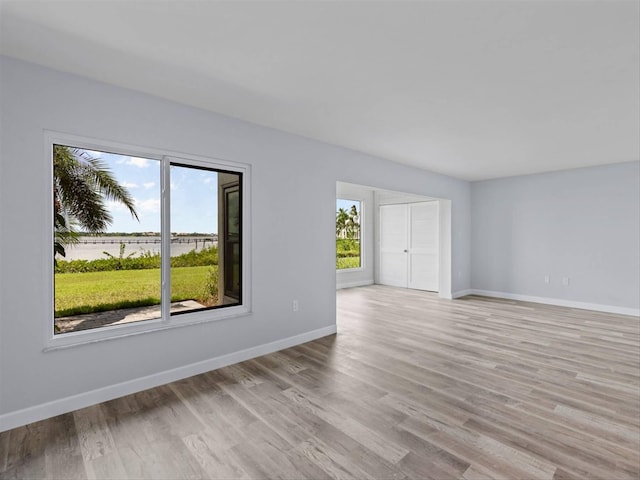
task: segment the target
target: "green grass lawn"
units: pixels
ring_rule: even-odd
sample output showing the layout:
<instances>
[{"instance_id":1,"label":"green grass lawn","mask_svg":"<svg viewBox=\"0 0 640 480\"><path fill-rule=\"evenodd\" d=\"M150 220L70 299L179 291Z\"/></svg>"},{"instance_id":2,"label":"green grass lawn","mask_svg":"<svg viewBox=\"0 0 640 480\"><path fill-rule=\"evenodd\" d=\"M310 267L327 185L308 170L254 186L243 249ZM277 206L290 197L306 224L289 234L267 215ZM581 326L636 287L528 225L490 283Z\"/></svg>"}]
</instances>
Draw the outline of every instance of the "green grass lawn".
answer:
<instances>
[{"instance_id":1,"label":"green grass lawn","mask_svg":"<svg viewBox=\"0 0 640 480\"><path fill-rule=\"evenodd\" d=\"M145 270L122 270L80 273L55 274L55 318L65 316L124 308L154 305L160 304L160 269L149 269ZM204 303L209 299L206 290L207 275L211 267L206 266L171 268L171 276L172 302L192 299Z\"/></svg>"},{"instance_id":2,"label":"green grass lawn","mask_svg":"<svg viewBox=\"0 0 640 480\"><path fill-rule=\"evenodd\" d=\"M142 270L118 270L77 273L55 273L55 318L60 317L119 309L155 305L160 304L160 269L146 269ZM207 305L211 305L211 298L206 289L208 274L211 267L217 270L217 265L212 266L172 267L171 272L172 302L192 299ZM342 254L352 254L357 252L358 256L346 256L335 259L337 269L360 268L359 244L356 252L346 252Z\"/></svg>"},{"instance_id":3,"label":"green grass lawn","mask_svg":"<svg viewBox=\"0 0 640 480\"><path fill-rule=\"evenodd\" d=\"M341 257L343 258L337 257L336 260L336 269L340 269L359 268L360 266L360 256L354 257Z\"/></svg>"},{"instance_id":4,"label":"green grass lawn","mask_svg":"<svg viewBox=\"0 0 640 480\"><path fill-rule=\"evenodd\" d=\"M360 258L361 249L359 240L351 239L336 239L336 269L340 270L341 269L357 268L361 267Z\"/></svg>"}]
</instances>

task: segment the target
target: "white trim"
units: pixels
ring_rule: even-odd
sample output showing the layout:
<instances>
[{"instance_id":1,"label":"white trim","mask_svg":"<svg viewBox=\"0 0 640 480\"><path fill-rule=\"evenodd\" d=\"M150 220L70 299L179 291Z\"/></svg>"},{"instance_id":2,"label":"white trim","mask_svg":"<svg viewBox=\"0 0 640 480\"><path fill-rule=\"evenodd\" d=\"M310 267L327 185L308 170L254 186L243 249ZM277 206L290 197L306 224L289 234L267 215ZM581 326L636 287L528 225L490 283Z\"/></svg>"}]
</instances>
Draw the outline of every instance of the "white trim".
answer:
<instances>
[{"instance_id":1,"label":"white trim","mask_svg":"<svg viewBox=\"0 0 640 480\"><path fill-rule=\"evenodd\" d=\"M452 204L451 200L445 199L438 199L439 209L439 276L438 280L439 288L439 297L447 299L452 299L452 268L451 255L452 241L451 218L451 208Z\"/></svg>"},{"instance_id":2,"label":"white trim","mask_svg":"<svg viewBox=\"0 0 640 480\"><path fill-rule=\"evenodd\" d=\"M160 180L161 186L160 196L161 204L161 228L160 232L161 238L161 320L164 325L169 325L171 317L171 268L170 261L162 261L171 257L171 222L170 218L171 206L171 192L170 183L171 157L164 157L161 163L161 176Z\"/></svg>"},{"instance_id":3,"label":"white trim","mask_svg":"<svg viewBox=\"0 0 640 480\"><path fill-rule=\"evenodd\" d=\"M335 324L329 326L224 355L177 368L74 395L6 414L0 415L0 432L76 410L179 380L278 351L337 333L337 328Z\"/></svg>"},{"instance_id":4,"label":"white trim","mask_svg":"<svg viewBox=\"0 0 640 480\"><path fill-rule=\"evenodd\" d=\"M359 266L361 267L356 267L346 268L340 269L336 268L336 272L339 273L347 273L360 272L365 271L365 267L364 266ZM361 252L360 261L361 265L363 265L362 251L362 242L361 245Z\"/></svg>"},{"instance_id":5,"label":"white trim","mask_svg":"<svg viewBox=\"0 0 640 480\"><path fill-rule=\"evenodd\" d=\"M99 328L66 333L55 338L61 340L54 345L45 346L42 351L46 352L59 350L106 341L139 335L145 335L160 331L190 326L233 318L238 318L251 315L251 311L242 305L226 307L222 309L206 310L195 311L185 315L185 319L173 317L170 322L165 322L162 318L150 319L143 322L133 322L125 324L117 324L111 325L107 328ZM210 312L223 313L223 315L212 317ZM150 329L151 324L156 326ZM69 338L68 342L63 340Z\"/></svg>"},{"instance_id":6,"label":"white trim","mask_svg":"<svg viewBox=\"0 0 640 480\"><path fill-rule=\"evenodd\" d=\"M565 307L610 313L640 317L640 309L590 303L568 300L509 293L474 289L464 291L468 295L472 294L489 297L515 300L538 303Z\"/></svg>"},{"instance_id":7,"label":"white trim","mask_svg":"<svg viewBox=\"0 0 640 480\"><path fill-rule=\"evenodd\" d=\"M341 282L337 283L336 288L336 290L340 290L340 289L356 287L372 285L374 284L373 280L369 279L368 280L364 280L349 282Z\"/></svg>"},{"instance_id":8,"label":"white trim","mask_svg":"<svg viewBox=\"0 0 640 480\"><path fill-rule=\"evenodd\" d=\"M170 232L170 202L169 173L171 162L194 166L234 172L242 174L243 213L242 236L242 276L243 280L242 305L194 312L174 317L169 316L170 304L170 268L168 262L163 261L161 285L162 293L162 315L157 319L55 335L54 328L54 269L51 257L51 248L54 238L53 208L47 208L47 219L50 234L43 239L42 256L49 285L44 294L50 309L49 315L43 316L44 342L43 352L62 348L146 333L182 326L246 315L251 313L251 196L250 189L251 165L217 158L156 149L46 130L44 130L44 154L50 174L53 179L53 144L71 145L80 148L131 156L138 156L160 161L160 171L162 208L161 213L162 222L161 227L163 232ZM165 234L161 240L162 258L169 258L170 248L169 236ZM53 183L50 182L49 198L53 199Z\"/></svg>"},{"instance_id":9,"label":"white trim","mask_svg":"<svg viewBox=\"0 0 640 480\"><path fill-rule=\"evenodd\" d=\"M466 289L466 290L457 291L452 293L452 298L455 299L460 298L465 296L474 294L474 290L470 289Z\"/></svg>"}]
</instances>

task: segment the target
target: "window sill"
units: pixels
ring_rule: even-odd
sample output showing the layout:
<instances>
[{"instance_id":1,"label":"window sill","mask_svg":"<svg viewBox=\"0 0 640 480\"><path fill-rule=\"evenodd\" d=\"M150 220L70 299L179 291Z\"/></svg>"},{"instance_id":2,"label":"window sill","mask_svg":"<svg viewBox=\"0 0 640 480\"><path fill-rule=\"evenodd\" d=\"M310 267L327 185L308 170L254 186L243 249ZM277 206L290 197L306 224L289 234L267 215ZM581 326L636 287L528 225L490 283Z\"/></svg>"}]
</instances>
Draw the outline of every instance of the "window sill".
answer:
<instances>
[{"instance_id":1,"label":"window sill","mask_svg":"<svg viewBox=\"0 0 640 480\"><path fill-rule=\"evenodd\" d=\"M248 316L252 313L248 306L241 305L222 309L208 310L173 316L170 321L164 321L160 318L127 324L104 327L96 330L89 330L59 334L47 339L46 345L42 352L49 352L101 342L114 340L168 330Z\"/></svg>"}]
</instances>

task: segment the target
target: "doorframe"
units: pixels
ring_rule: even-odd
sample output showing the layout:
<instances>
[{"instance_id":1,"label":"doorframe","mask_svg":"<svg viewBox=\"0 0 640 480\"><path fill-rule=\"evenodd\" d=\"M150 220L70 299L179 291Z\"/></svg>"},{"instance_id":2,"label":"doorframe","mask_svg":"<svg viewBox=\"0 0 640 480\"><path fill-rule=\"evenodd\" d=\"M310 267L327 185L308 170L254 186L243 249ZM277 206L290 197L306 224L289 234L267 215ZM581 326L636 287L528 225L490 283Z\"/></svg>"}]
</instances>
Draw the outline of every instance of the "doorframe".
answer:
<instances>
[{"instance_id":1,"label":"doorframe","mask_svg":"<svg viewBox=\"0 0 640 480\"><path fill-rule=\"evenodd\" d=\"M364 270L357 272L337 271L336 288L345 288L375 283L379 283L379 210L380 202L411 203L434 200L439 202L439 288L438 297L452 300L452 200L435 196L420 195L390 190L381 188L338 181L336 185L336 196L348 194L352 191L360 192L360 198L367 202L366 224L361 232L361 241L367 243L365 254L368 261ZM346 279L346 275L358 275L358 279L352 278Z\"/></svg>"},{"instance_id":2,"label":"doorframe","mask_svg":"<svg viewBox=\"0 0 640 480\"><path fill-rule=\"evenodd\" d=\"M446 199L378 189L374 193L375 221L374 255L376 259L374 271L374 283L378 284L380 279L379 259L380 255L380 205L415 203L429 201L439 201L439 289L437 293L440 298L452 299L452 246L451 215L452 211L451 200Z\"/></svg>"}]
</instances>

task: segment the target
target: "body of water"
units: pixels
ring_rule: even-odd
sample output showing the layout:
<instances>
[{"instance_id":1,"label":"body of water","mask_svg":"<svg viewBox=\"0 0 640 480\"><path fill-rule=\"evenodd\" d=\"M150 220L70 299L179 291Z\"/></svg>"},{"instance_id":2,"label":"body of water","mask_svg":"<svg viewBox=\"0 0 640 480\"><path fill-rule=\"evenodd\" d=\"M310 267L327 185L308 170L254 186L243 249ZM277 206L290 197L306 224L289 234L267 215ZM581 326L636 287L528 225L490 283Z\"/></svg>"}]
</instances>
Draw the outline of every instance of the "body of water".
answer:
<instances>
[{"instance_id":1,"label":"body of water","mask_svg":"<svg viewBox=\"0 0 640 480\"><path fill-rule=\"evenodd\" d=\"M92 260L106 258L105 251L117 258L120 253L120 242L125 244L124 257L134 253L138 256L145 252L159 253L161 248L160 236L124 236L120 237L106 236L92 236L88 237L80 237L80 243L66 247L66 257L58 259L67 260ZM217 245L217 237L213 236L207 237L195 237L181 236L172 239L171 246L171 256L177 256L195 249L197 251Z\"/></svg>"}]
</instances>

